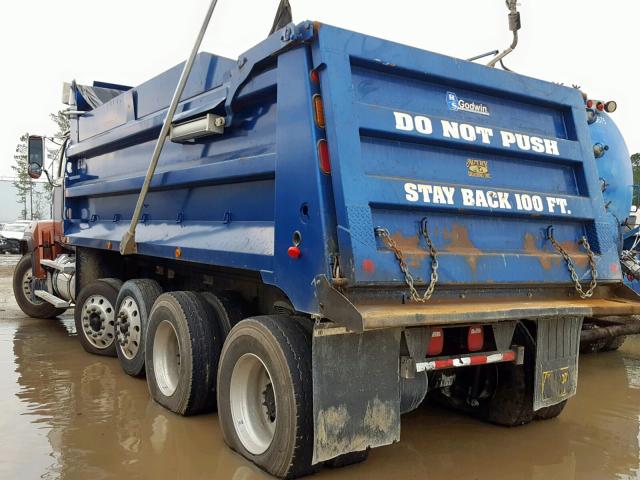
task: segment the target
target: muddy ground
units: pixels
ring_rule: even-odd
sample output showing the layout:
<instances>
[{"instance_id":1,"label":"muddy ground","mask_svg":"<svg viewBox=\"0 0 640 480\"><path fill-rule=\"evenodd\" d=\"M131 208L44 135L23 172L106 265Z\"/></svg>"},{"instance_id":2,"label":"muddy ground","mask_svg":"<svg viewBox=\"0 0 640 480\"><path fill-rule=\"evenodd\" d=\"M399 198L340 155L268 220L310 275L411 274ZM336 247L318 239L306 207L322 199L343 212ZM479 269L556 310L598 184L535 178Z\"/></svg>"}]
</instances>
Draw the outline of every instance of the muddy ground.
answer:
<instances>
[{"instance_id":1,"label":"muddy ground","mask_svg":"<svg viewBox=\"0 0 640 480\"><path fill-rule=\"evenodd\" d=\"M183 419L151 402L144 379L133 379L122 373L115 359L86 355L77 340L71 314L55 320L35 320L24 317L13 301L10 273L18 258L0 255L0 479L146 479L226 479L243 480L269 478L224 446L215 414ZM629 339L620 351L581 357L579 395L570 401L560 419L509 429L488 425L458 414L428 405L403 418L401 443L373 451L366 463L340 470L324 470L313 479L545 479L635 479L640 477L640 339Z\"/></svg>"}]
</instances>

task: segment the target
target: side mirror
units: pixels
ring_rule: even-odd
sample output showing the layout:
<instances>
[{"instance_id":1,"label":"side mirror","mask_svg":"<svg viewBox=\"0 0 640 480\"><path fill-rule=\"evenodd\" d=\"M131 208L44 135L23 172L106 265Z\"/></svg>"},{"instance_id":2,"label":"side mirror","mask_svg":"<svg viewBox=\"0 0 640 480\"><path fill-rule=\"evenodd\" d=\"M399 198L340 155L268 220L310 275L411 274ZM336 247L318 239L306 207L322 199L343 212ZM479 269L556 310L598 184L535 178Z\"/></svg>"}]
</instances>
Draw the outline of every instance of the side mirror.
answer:
<instances>
[{"instance_id":1,"label":"side mirror","mask_svg":"<svg viewBox=\"0 0 640 480\"><path fill-rule=\"evenodd\" d=\"M28 173L31 178L36 179L40 178L43 171L45 147L44 145L45 137L37 136L33 136L29 135L28 140L27 158L28 164Z\"/></svg>"}]
</instances>

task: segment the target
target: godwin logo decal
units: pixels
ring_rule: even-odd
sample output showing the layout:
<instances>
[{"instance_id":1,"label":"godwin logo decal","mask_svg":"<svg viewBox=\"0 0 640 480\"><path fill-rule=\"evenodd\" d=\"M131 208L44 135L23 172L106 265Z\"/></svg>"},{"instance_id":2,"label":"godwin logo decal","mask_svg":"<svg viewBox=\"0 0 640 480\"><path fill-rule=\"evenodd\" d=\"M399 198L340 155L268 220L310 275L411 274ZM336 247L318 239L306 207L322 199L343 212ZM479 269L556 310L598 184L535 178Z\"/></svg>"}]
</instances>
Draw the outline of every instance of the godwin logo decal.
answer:
<instances>
[{"instance_id":1,"label":"godwin logo decal","mask_svg":"<svg viewBox=\"0 0 640 480\"><path fill-rule=\"evenodd\" d=\"M447 104L450 110L455 111L463 111L482 115L486 116L490 116L490 112L488 106L484 104L466 100L458 98L457 94L453 92L447 92L446 97Z\"/></svg>"}]
</instances>

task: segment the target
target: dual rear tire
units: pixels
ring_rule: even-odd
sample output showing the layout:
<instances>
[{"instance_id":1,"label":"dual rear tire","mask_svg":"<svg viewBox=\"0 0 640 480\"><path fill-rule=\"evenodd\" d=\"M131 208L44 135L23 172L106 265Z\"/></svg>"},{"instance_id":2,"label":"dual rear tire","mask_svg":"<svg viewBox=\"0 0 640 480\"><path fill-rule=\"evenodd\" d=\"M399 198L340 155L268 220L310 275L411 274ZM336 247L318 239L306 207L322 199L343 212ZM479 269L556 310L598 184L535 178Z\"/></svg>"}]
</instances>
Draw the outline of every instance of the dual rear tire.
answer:
<instances>
[{"instance_id":1,"label":"dual rear tire","mask_svg":"<svg viewBox=\"0 0 640 480\"><path fill-rule=\"evenodd\" d=\"M115 339L116 309L118 293L122 285L122 281L115 279L101 279L90 283L83 287L77 298L74 313L75 326L82 346L88 353L99 355L116 357Z\"/></svg>"},{"instance_id":2,"label":"dual rear tire","mask_svg":"<svg viewBox=\"0 0 640 480\"><path fill-rule=\"evenodd\" d=\"M173 412L185 416L211 411L215 406L216 377L222 341L222 336L210 306L201 296L193 292L170 292L159 296L155 302L150 314L146 337L147 341L145 356L147 382L151 396L158 403Z\"/></svg>"},{"instance_id":3,"label":"dual rear tire","mask_svg":"<svg viewBox=\"0 0 640 480\"><path fill-rule=\"evenodd\" d=\"M115 349L122 369L131 376L142 376L145 372L145 356L146 334L150 313L156 300L162 293L162 288L155 280L147 279L138 279L125 282L119 290L116 305L117 316L115 328L116 336Z\"/></svg>"},{"instance_id":4,"label":"dual rear tire","mask_svg":"<svg viewBox=\"0 0 640 480\"><path fill-rule=\"evenodd\" d=\"M232 329L222 351L217 386L219 420L225 441L231 448L273 475L282 478L293 478L312 473L313 423L311 375L311 338L294 318L286 316L261 316L243 320Z\"/></svg>"}]
</instances>

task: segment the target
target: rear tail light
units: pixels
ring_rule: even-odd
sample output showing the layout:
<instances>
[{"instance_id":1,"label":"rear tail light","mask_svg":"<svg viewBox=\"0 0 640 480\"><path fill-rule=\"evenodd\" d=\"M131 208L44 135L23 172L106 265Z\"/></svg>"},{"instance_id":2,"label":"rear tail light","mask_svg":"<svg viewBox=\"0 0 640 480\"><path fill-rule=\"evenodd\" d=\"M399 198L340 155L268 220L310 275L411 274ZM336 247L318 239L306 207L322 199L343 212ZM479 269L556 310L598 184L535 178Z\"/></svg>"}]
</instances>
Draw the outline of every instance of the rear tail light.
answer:
<instances>
[{"instance_id":1,"label":"rear tail light","mask_svg":"<svg viewBox=\"0 0 640 480\"><path fill-rule=\"evenodd\" d=\"M318 142L318 154L320 166L321 171L326 174L331 174L331 165L327 140L323 139Z\"/></svg>"},{"instance_id":2,"label":"rear tail light","mask_svg":"<svg viewBox=\"0 0 640 480\"><path fill-rule=\"evenodd\" d=\"M482 350L484 343L483 327L479 326L474 327L470 327L468 331L467 341L467 345L470 352L476 352Z\"/></svg>"},{"instance_id":3,"label":"rear tail light","mask_svg":"<svg viewBox=\"0 0 640 480\"><path fill-rule=\"evenodd\" d=\"M431 333L427 349L427 356L436 356L441 354L443 350L444 340L444 333L442 328L435 328L431 329Z\"/></svg>"},{"instance_id":4,"label":"rear tail light","mask_svg":"<svg viewBox=\"0 0 640 480\"><path fill-rule=\"evenodd\" d=\"M324 129L326 124L325 122L324 107L323 109L322 97L317 94L313 96L314 111L314 115L316 123L319 128Z\"/></svg>"},{"instance_id":5,"label":"rear tail light","mask_svg":"<svg viewBox=\"0 0 640 480\"><path fill-rule=\"evenodd\" d=\"M314 70L311 70L310 75L311 81L316 84L319 84L320 82L319 74L317 70L316 69L312 69Z\"/></svg>"}]
</instances>

